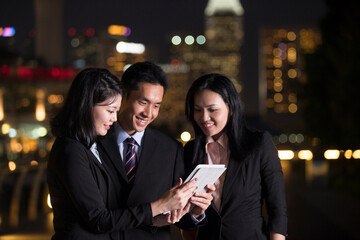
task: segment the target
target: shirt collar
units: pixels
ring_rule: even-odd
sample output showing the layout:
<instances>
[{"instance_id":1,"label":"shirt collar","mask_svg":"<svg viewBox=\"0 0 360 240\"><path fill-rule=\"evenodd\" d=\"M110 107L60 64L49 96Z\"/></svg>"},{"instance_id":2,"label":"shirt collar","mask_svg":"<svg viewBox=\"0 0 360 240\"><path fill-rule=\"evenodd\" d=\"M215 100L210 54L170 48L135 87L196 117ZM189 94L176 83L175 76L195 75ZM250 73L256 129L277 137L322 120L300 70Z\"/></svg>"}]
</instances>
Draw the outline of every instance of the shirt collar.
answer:
<instances>
[{"instance_id":1,"label":"shirt collar","mask_svg":"<svg viewBox=\"0 0 360 240\"><path fill-rule=\"evenodd\" d=\"M222 133L220 137L219 137L217 141L214 141L213 137L210 136L206 138L206 144L214 142L218 143L223 149L228 149L228 138L226 134L227 133Z\"/></svg>"},{"instance_id":2,"label":"shirt collar","mask_svg":"<svg viewBox=\"0 0 360 240\"><path fill-rule=\"evenodd\" d=\"M130 135L120 126L118 122L116 122L115 124L114 122L115 133L117 137L117 143L118 145L122 143L123 141L129 137L130 137ZM142 139L144 134L145 130L141 132L136 132L132 135L131 136L136 142L137 145L140 146L141 146Z\"/></svg>"}]
</instances>

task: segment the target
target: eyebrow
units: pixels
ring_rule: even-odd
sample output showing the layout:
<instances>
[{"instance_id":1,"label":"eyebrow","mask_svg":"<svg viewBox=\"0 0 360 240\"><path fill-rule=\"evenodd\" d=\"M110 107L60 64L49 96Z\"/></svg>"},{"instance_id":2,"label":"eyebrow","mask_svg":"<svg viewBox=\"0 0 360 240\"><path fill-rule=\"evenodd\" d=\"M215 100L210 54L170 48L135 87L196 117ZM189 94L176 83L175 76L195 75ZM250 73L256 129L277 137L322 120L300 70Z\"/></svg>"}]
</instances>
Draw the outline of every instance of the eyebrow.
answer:
<instances>
[{"instance_id":1,"label":"eyebrow","mask_svg":"<svg viewBox=\"0 0 360 240\"><path fill-rule=\"evenodd\" d=\"M207 108L211 107L215 107L218 105L214 104L210 104L203 107ZM194 104L194 107L198 107L201 108L199 105Z\"/></svg>"},{"instance_id":2,"label":"eyebrow","mask_svg":"<svg viewBox=\"0 0 360 240\"><path fill-rule=\"evenodd\" d=\"M148 98L144 97L143 97L140 99L149 103L151 103L151 102ZM162 101L158 102L154 104L157 104L161 105L162 103Z\"/></svg>"}]
</instances>

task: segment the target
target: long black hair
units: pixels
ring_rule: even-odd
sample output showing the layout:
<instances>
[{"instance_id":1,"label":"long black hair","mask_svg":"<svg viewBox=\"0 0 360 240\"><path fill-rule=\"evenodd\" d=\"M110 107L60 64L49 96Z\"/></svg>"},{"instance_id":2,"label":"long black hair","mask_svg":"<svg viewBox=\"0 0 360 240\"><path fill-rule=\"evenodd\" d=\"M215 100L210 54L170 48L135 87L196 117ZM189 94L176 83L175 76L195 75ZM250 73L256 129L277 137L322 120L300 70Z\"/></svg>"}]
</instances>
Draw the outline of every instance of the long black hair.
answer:
<instances>
[{"instance_id":1,"label":"long black hair","mask_svg":"<svg viewBox=\"0 0 360 240\"><path fill-rule=\"evenodd\" d=\"M93 119L93 109L95 105L111 98L115 98L119 93L122 97L124 93L120 82L118 78L105 69L99 68L87 68L77 74L72 83L63 106L60 110L50 122L52 134L56 137L60 137L65 136L72 137L79 141L87 147L91 146L97 137Z\"/></svg>"},{"instance_id":2,"label":"long black hair","mask_svg":"<svg viewBox=\"0 0 360 240\"><path fill-rule=\"evenodd\" d=\"M188 91L186 98L185 114L187 118L191 123L194 129L195 134L194 147L194 159L198 158L202 159L205 155L205 144L206 138L200 127L196 124L194 117L194 98L197 92L207 89L220 95L229 108L230 113L228 119L228 121L225 127L225 131L229 139L229 145L231 153L240 158L245 152L245 142L243 140L246 129L245 121L243 117L242 106L240 97L230 79L224 75L215 73L210 74L204 75L195 80Z\"/></svg>"}]
</instances>

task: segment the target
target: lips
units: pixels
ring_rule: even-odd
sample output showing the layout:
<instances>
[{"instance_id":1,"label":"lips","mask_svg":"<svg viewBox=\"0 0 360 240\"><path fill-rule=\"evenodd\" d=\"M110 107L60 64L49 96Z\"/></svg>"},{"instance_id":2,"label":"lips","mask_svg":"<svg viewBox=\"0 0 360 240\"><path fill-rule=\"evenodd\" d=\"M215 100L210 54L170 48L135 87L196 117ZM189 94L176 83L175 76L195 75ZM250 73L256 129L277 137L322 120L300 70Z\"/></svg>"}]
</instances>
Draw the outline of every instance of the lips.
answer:
<instances>
[{"instance_id":1,"label":"lips","mask_svg":"<svg viewBox=\"0 0 360 240\"><path fill-rule=\"evenodd\" d=\"M211 129L214 125L214 123L205 123L201 125L203 126L203 128L207 130Z\"/></svg>"},{"instance_id":2,"label":"lips","mask_svg":"<svg viewBox=\"0 0 360 240\"><path fill-rule=\"evenodd\" d=\"M146 126L148 122L147 120L144 120L138 117L136 117L136 121L137 125L144 126Z\"/></svg>"}]
</instances>

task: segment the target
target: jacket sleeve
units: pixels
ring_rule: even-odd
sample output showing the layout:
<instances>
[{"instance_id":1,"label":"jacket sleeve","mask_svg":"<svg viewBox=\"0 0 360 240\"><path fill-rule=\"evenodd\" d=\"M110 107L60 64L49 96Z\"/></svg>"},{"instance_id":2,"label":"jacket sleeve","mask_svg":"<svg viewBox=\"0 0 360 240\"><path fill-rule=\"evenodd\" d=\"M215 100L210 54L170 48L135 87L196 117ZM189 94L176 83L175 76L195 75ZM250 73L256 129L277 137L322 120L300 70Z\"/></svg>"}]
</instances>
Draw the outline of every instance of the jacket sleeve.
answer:
<instances>
[{"instance_id":1,"label":"jacket sleeve","mask_svg":"<svg viewBox=\"0 0 360 240\"><path fill-rule=\"evenodd\" d=\"M285 192L283 174L280 159L279 159L277 150L272 141L272 139L269 133L265 132L262 136L260 150L262 152L261 157L261 174L263 189L263 195L265 199L266 204L267 212L269 216L269 222L268 224L270 233L271 232L279 233L286 236L287 234L287 209L285 197Z\"/></svg>"},{"instance_id":2,"label":"jacket sleeve","mask_svg":"<svg viewBox=\"0 0 360 240\"><path fill-rule=\"evenodd\" d=\"M142 224L152 224L152 214L150 204L143 204L138 206L121 209L115 209L111 210L107 208L102 197L99 189L97 185L95 177L92 172L89 156L90 151L77 141L74 140L52 147L55 148L50 157L48 167L48 174L52 174L51 178L56 180L65 193L60 193L57 191L51 191L51 183L49 186L54 207L54 212L57 204L61 205L65 199L60 197L66 195L77 213L90 231L101 233L116 230L123 230L140 226Z\"/></svg>"},{"instance_id":3,"label":"jacket sleeve","mask_svg":"<svg viewBox=\"0 0 360 240\"><path fill-rule=\"evenodd\" d=\"M185 175L182 177L184 181L187 177L195 167L198 163L192 163L193 147L194 146L193 141L186 143L184 150L184 153L182 159L182 161L184 165L185 171ZM203 220L199 222L195 222L190 215L190 213L186 213L182 218L176 225L180 228L185 229L189 229L205 225L207 222L206 213Z\"/></svg>"}]
</instances>

